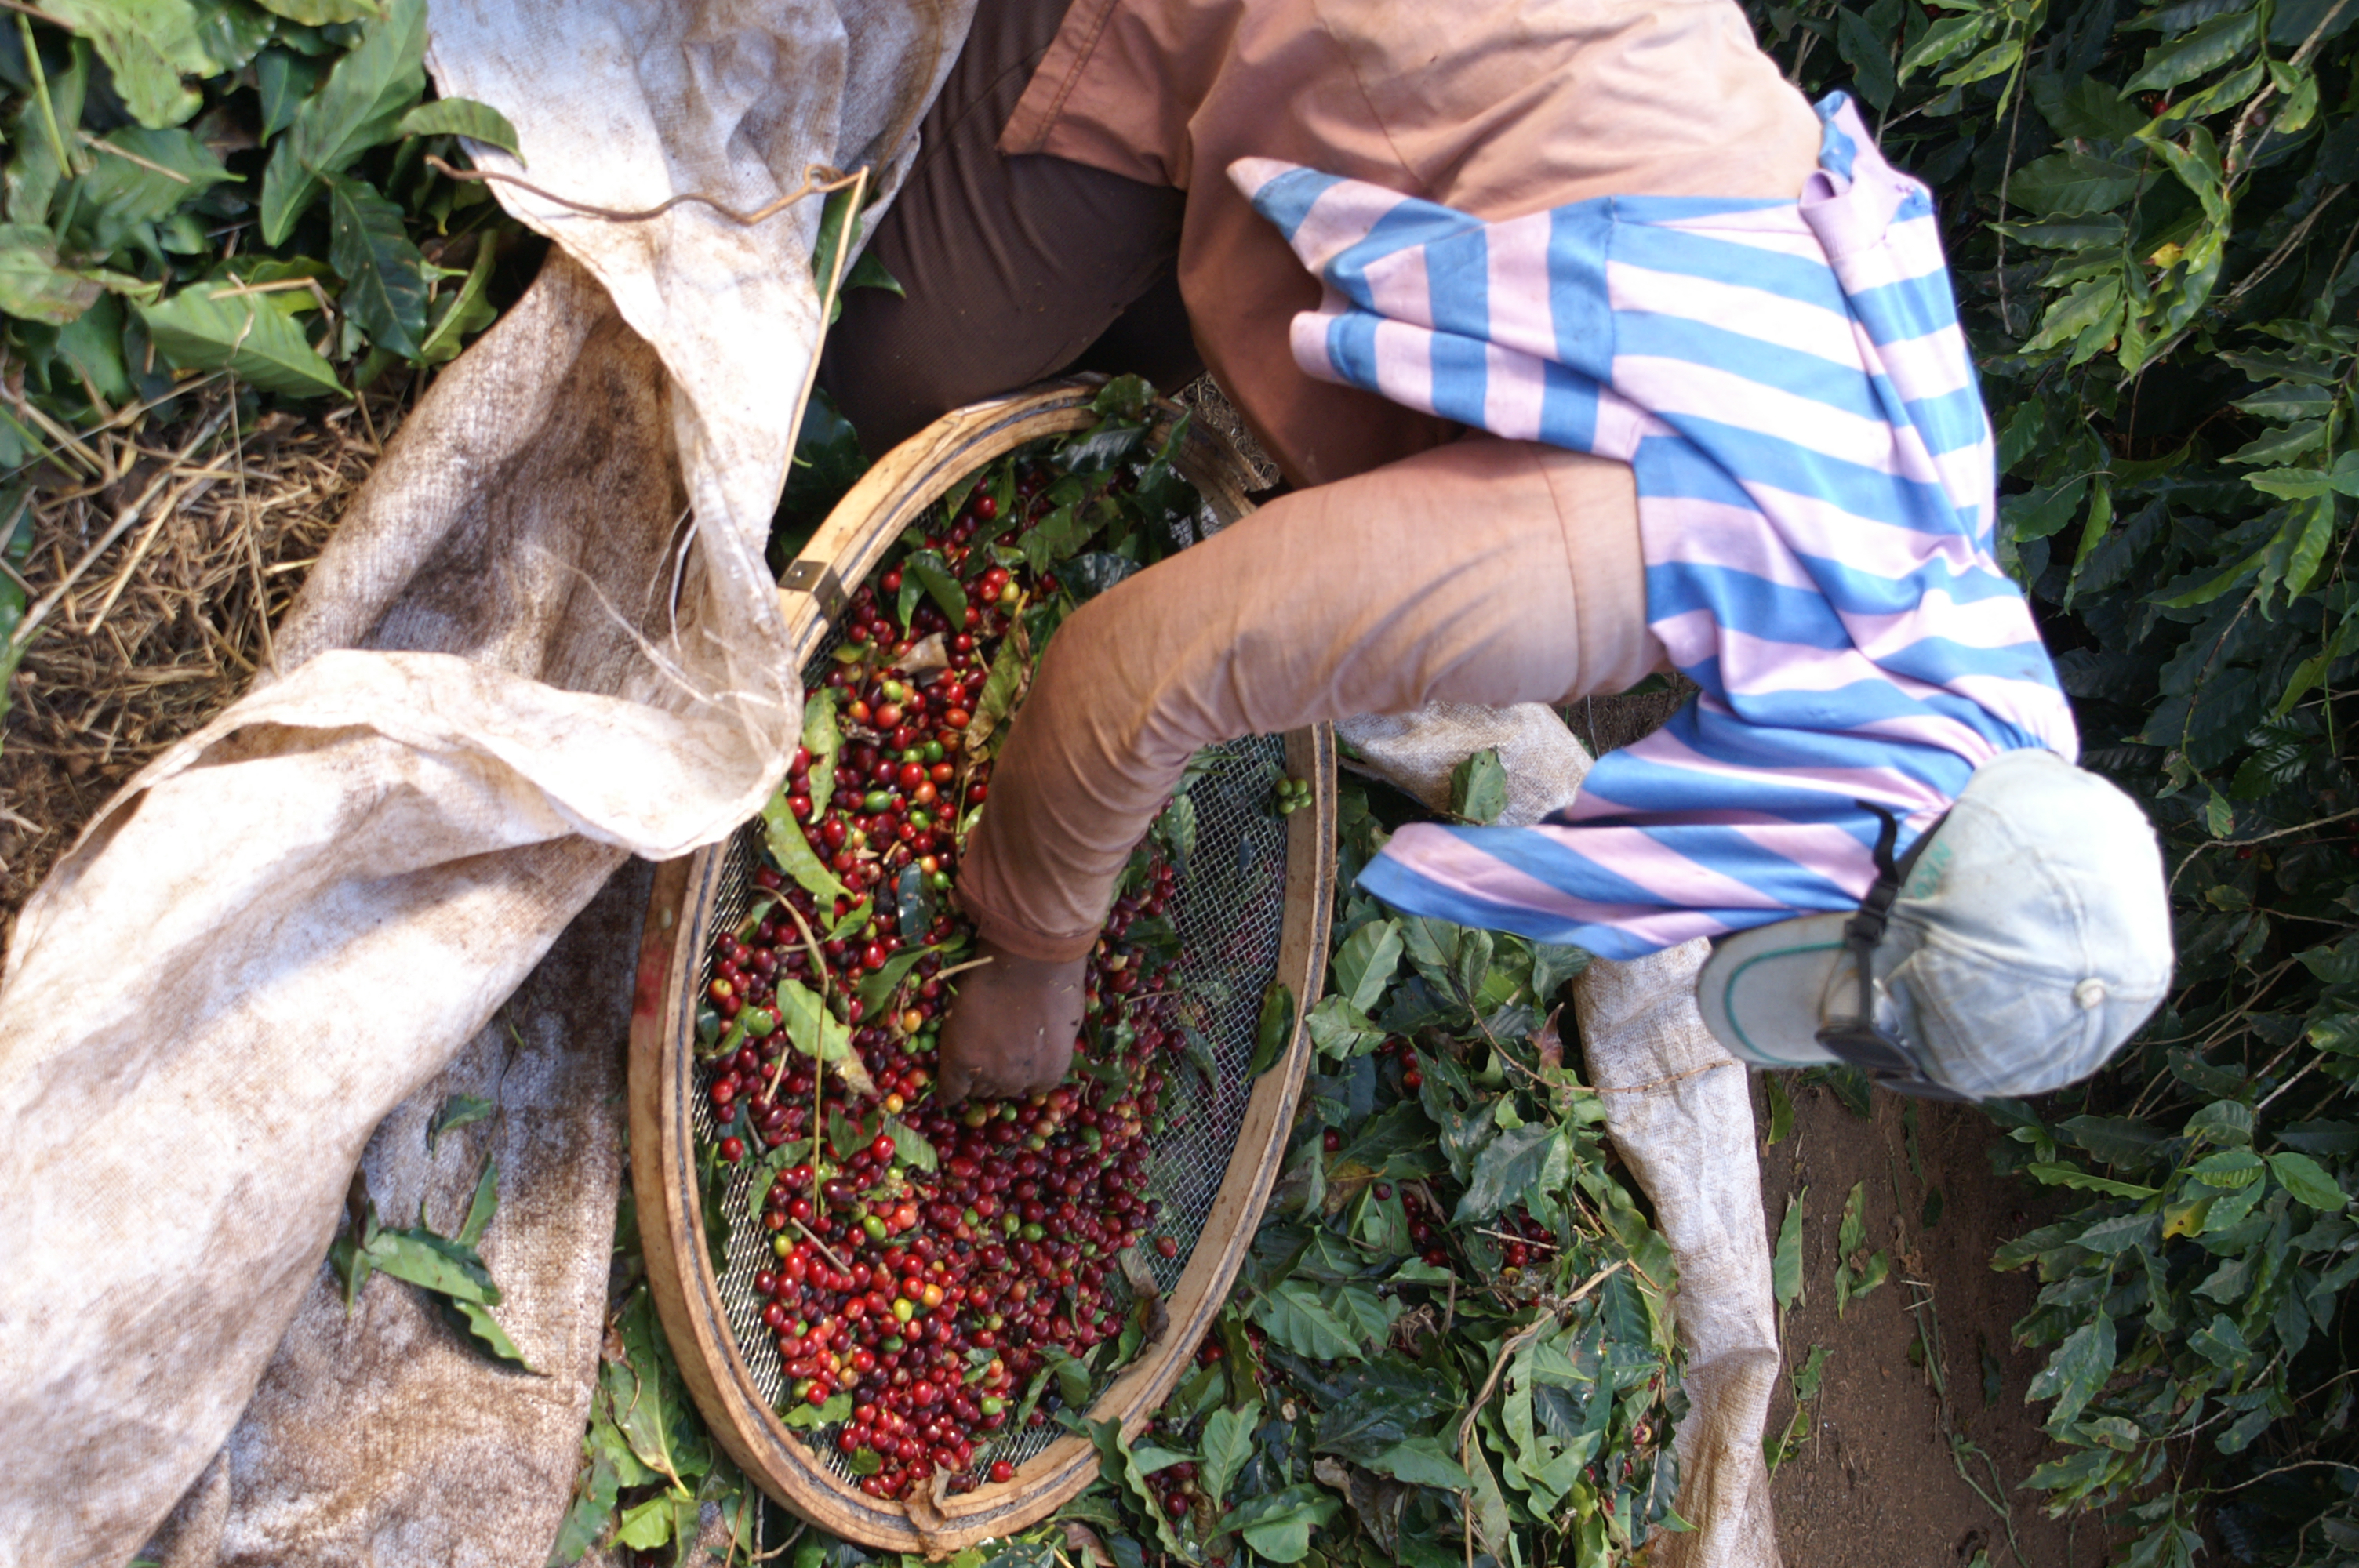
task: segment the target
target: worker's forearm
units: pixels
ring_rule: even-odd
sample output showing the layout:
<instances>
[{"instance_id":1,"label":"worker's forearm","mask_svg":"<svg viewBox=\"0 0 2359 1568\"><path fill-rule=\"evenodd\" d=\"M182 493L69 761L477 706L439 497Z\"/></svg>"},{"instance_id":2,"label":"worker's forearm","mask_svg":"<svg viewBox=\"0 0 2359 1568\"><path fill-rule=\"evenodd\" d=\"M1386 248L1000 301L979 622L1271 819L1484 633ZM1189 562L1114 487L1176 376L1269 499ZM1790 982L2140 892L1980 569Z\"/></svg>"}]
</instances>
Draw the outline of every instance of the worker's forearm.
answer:
<instances>
[{"instance_id":1,"label":"worker's forearm","mask_svg":"<svg viewBox=\"0 0 2359 1568\"><path fill-rule=\"evenodd\" d=\"M1209 743L1364 713L1401 713L1440 699L1497 704L1623 689L1658 665L1661 649L1646 631L1635 497L1627 468L1581 454L1478 437L1351 480L1286 496L1216 536L1125 582L1068 618L1051 643L995 771L991 798L964 856L960 896L990 940L1037 959L1068 958L1089 949L1122 866L1195 752Z\"/></svg>"}]
</instances>

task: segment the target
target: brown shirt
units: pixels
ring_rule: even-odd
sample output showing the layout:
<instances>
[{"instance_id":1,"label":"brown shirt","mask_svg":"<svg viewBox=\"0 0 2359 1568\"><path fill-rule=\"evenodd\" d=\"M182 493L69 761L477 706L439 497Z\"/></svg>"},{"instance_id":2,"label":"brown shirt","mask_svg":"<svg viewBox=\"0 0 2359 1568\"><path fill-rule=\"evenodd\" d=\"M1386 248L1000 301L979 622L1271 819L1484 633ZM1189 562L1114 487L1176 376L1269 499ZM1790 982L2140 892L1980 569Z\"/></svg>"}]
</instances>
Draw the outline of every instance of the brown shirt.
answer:
<instances>
[{"instance_id":1,"label":"brown shirt","mask_svg":"<svg viewBox=\"0 0 2359 1568\"><path fill-rule=\"evenodd\" d=\"M1622 690L1663 657L1647 626L1635 490L1627 467L1584 454L1461 433L1444 421L1304 374L1288 349L1291 318L1319 302L1320 286L1224 176L1234 158L1277 157L1500 220L1609 193L1794 198L1815 166L1820 127L1808 105L1758 50L1734 0L1076 0L1000 139L1006 153L1053 155L1188 192L1179 260L1181 292L1205 362L1297 489L1241 524L1125 582L1073 615L1052 643L995 771L991 806L969 842L959 896L987 938L1029 958L1071 959L1089 950L1120 868L1197 748L1238 735L1448 700L1495 704Z\"/></svg>"},{"instance_id":2,"label":"brown shirt","mask_svg":"<svg viewBox=\"0 0 2359 1568\"><path fill-rule=\"evenodd\" d=\"M1294 484L1321 483L1370 470L1449 439L1451 427L1366 393L1311 380L1294 364L1287 342L1291 318L1317 305L1321 288L1276 232L1226 180L1228 164L1249 155L1285 159L1497 220L1611 193L1792 198L1815 164L1820 127L1807 103L1760 49L1733 0L1076 0L1000 139L1006 154L1047 153L1189 193L1178 263L1182 293L1206 365Z\"/></svg>"}]
</instances>

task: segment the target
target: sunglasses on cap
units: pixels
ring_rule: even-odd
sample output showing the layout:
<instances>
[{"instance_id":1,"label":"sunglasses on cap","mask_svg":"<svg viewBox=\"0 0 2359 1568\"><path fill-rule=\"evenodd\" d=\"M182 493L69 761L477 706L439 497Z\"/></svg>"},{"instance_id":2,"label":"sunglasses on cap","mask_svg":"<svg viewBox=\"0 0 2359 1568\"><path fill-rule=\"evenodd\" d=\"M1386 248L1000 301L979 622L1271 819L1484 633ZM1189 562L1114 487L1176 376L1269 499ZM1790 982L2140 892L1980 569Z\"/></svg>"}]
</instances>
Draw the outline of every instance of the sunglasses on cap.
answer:
<instances>
[{"instance_id":1,"label":"sunglasses on cap","mask_svg":"<svg viewBox=\"0 0 2359 1568\"><path fill-rule=\"evenodd\" d=\"M1918 859L1947 820L1946 813L1921 836L1904 859L1894 860L1899 822L1893 812L1876 804L1862 801L1855 803L1877 816L1881 825L1874 852L1877 876L1857 910L1844 924L1844 946L1851 954L1856 978L1857 1011L1854 1017L1827 1020L1816 1033L1816 1041L1834 1054L1867 1074L1879 1087L1921 1098L1961 1101L1970 1098L1928 1076L1912 1046L1876 1021L1873 956L1884 939L1890 911Z\"/></svg>"}]
</instances>

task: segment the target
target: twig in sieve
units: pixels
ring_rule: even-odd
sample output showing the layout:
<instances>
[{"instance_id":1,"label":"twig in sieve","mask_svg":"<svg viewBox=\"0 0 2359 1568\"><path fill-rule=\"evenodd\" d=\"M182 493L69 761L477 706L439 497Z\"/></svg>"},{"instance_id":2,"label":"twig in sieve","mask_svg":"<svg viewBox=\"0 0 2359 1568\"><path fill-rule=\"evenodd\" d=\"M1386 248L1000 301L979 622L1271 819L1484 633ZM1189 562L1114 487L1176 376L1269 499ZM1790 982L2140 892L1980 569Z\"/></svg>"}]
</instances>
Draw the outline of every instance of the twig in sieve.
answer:
<instances>
[{"instance_id":1,"label":"twig in sieve","mask_svg":"<svg viewBox=\"0 0 2359 1568\"><path fill-rule=\"evenodd\" d=\"M985 955L937 971L931 978L937 980L946 979L953 975L991 964L994 960L993 956Z\"/></svg>"},{"instance_id":2,"label":"twig in sieve","mask_svg":"<svg viewBox=\"0 0 2359 1568\"><path fill-rule=\"evenodd\" d=\"M775 896L777 905L786 910L794 920L806 944L806 950L821 983L820 997L823 1003L826 996L826 968L821 948L809 925L791 903L780 893ZM766 1091L766 1097L774 1099L788 1060L794 1049L789 1042L788 1048L781 1051ZM815 1096L814 1119L814 1148L816 1152L818 1134L818 1112ZM823 1064L814 1062L814 1078L823 1076Z\"/></svg>"},{"instance_id":3,"label":"twig in sieve","mask_svg":"<svg viewBox=\"0 0 2359 1568\"><path fill-rule=\"evenodd\" d=\"M803 1221L789 1217L789 1222L809 1239L840 1273L851 1273L850 1269L837 1254Z\"/></svg>"},{"instance_id":4,"label":"twig in sieve","mask_svg":"<svg viewBox=\"0 0 2359 1568\"><path fill-rule=\"evenodd\" d=\"M866 175L865 168L847 175L821 163L808 166L803 185L750 213L742 212L704 192L682 192L649 208L633 211L614 210L575 200L500 170L462 169L430 154L423 162L447 178L464 182L501 182L581 214L615 222L648 222L682 204L694 203L705 206L734 224L750 227L767 221L807 197L851 188Z\"/></svg>"}]
</instances>

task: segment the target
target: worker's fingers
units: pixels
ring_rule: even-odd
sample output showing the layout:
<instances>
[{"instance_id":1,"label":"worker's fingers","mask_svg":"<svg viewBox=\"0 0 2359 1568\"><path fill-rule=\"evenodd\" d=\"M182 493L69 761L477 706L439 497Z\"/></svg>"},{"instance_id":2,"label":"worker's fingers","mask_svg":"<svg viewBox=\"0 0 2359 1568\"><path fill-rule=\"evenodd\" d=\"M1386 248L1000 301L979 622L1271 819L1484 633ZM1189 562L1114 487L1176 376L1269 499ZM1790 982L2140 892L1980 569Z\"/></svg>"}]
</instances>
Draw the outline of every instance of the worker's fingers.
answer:
<instances>
[{"instance_id":1,"label":"worker's fingers","mask_svg":"<svg viewBox=\"0 0 2359 1568\"><path fill-rule=\"evenodd\" d=\"M986 950L992 961L965 973L942 1029L936 1092L945 1103L954 1103L971 1095L993 1098L1023 1097L1054 1087L1065 1075L1082 1017L1083 960L1048 964Z\"/></svg>"}]
</instances>

